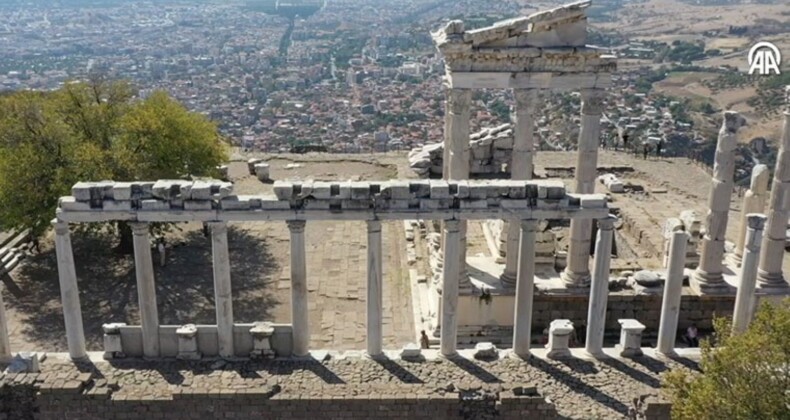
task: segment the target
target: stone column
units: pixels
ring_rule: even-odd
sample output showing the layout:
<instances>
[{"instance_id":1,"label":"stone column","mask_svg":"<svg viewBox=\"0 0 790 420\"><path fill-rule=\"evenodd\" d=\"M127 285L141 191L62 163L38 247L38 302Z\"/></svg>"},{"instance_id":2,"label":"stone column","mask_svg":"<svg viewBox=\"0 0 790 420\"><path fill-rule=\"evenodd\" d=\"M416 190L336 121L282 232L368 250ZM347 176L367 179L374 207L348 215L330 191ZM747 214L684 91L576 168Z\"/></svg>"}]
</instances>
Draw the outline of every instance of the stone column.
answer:
<instances>
[{"instance_id":1,"label":"stone column","mask_svg":"<svg viewBox=\"0 0 790 420\"><path fill-rule=\"evenodd\" d=\"M762 245L757 280L757 292L764 294L785 294L789 292L787 283L782 272L782 265L786 240L786 228L790 212L790 85L786 89L786 104L787 108L784 112L784 123L782 136L779 147L767 214L768 218Z\"/></svg>"},{"instance_id":2,"label":"stone column","mask_svg":"<svg viewBox=\"0 0 790 420\"><path fill-rule=\"evenodd\" d=\"M740 276L740 280L736 297L735 306L733 317L733 333L743 333L746 329L753 318L756 302L754 293L762 238L762 233L767 217L761 214L748 214L747 219L748 225Z\"/></svg>"},{"instance_id":3,"label":"stone column","mask_svg":"<svg viewBox=\"0 0 790 420\"><path fill-rule=\"evenodd\" d=\"M706 220L706 231L702 241L699 266L690 280L690 287L700 294L715 294L728 293L729 289L728 285L724 282L722 272L726 229L733 185L733 180L735 165L735 149L737 145L737 131L742 124L742 118L736 111L725 111L723 121L718 138L714 161L713 178L709 198L709 208Z\"/></svg>"},{"instance_id":4,"label":"stone column","mask_svg":"<svg viewBox=\"0 0 790 420\"><path fill-rule=\"evenodd\" d=\"M603 89L584 89L581 93L582 100L581 109L581 126L578 141L578 148L574 193L589 194L594 192L597 173L597 162L600 133L600 119L602 115L604 94ZM572 219L570 226L570 241L567 254L567 265L561 276L562 280L568 288L588 287L590 282L589 261L589 256L592 226L592 219Z\"/></svg>"},{"instance_id":5,"label":"stone column","mask_svg":"<svg viewBox=\"0 0 790 420\"><path fill-rule=\"evenodd\" d=\"M469 126L471 102L471 89L466 89L451 88L447 91L444 146L447 160L443 174L443 180L469 180L470 169L469 165L470 159L470 131ZM458 274L460 278L460 283L459 287L466 290L471 289L471 285L466 267L466 229L467 221L459 221L459 231L458 240L461 251L458 257L461 264L458 269Z\"/></svg>"},{"instance_id":6,"label":"stone column","mask_svg":"<svg viewBox=\"0 0 790 420\"><path fill-rule=\"evenodd\" d=\"M371 220L367 222L368 241L367 254L367 275L368 279L367 290L367 351L370 356L378 356L382 354L382 278L383 274L382 263L382 230L381 222L377 220Z\"/></svg>"},{"instance_id":7,"label":"stone column","mask_svg":"<svg viewBox=\"0 0 790 420\"><path fill-rule=\"evenodd\" d=\"M595 254L594 271L592 277L588 310L588 321L585 344L585 351L592 356L598 356L602 354L609 286L611 252L614 232L614 223L616 217L610 216L598 221L599 228L595 245Z\"/></svg>"},{"instance_id":8,"label":"stone column","mask_svg":"<svg viewBox=\"0 0 790 420\"><path fill-rule=\"evenodd\" d=\"M676 338L683 283L683 279L689 234L684 231L676 231L671 234L668 259L667 276L664 286L660 323L658 335L657 352L661 354L669 355L673 354Z\"/></svg>"},{"instance_id":9,"label":"stone column","mask_svg":"<svg viewBox=\"0 0 790 420\"><path fill-rule=\"evenodd\" d=\"M83 360L87 358L77 279L68 223L58 222L55 218L52 222L56 233L55 240L59 281L61 296L69 354L72 360Z\"/></svg>"},{"instance_id":10,"label":"stone column","mask_svg":"<svg viewBox=\"0 0 790 420\"><path fill-rule=\"evenodd\" d=\"M228 244L227 226L226 222L210 222L209 226L211 230L212 244L212 258L214 281L215 301L219 357L235 357L234 349L233 330L234 325L233 318L232 293Z\"/></svg>"},{"instance_id":11,"label":"stone column","mask_svg":"<svg viewBox=\"0 0 790 420\"><path fill-rule=\"evenodd\" d=\"M309 355L309 342L310 338L309 329L308 294L307 285L305 237L305 229L306 221L287 221L290 232L291 254L291 312L293 335L293 354L300 357Z\"/></svg>"},{"instance_id":12,"label":"stone column","mask_svg":"<svg viewBox=\"0 0 790 420\"><path fill-rule=\"evenodd\" d=\"M537 103L537 91L533 89L514 89L514 95L516 104L514 119L514 141L511 158L510 169L512 180L532 180L533 168L534 142L533 138L534 124L534 113ZM519 245L520 226L516 223L507 222L503 228L507 233L506 259L504 271L501 277L503 285L513 287L516 283L518 263L520 258Z\"/></svg>"},{"instance_id":13,"label":"stone column","mask_svg":"<svg viewBox=\"0 0 790 420\"><path fill-rule=\"evenodd\" d=\"M740 265L744 250L744 244L747 231L747 216L751 213L764 213L770 173L767 166L762 164L754 165L754 167L752 171L749 190L744 195L741 213L740 227L735 251L732 258L733 262Z\"/></svg>"},{"instance_id":14,"label":"stone column","mask_svg":"<svg viewBox=\"0 0 790 420\"><path fill-rule=\"evenodd\" d=\"M0 287L0 363L9 361L12 356L11 351L8 331L7 316L6 318L5 308L2 296L2 287Z\"/></svg>"},{"instance_id":15,"label":"stone column","mask_svg":"<svg viewBox=\"0 0 790 420\"><path fill-rule=\"evenodd\" d=\"M457 336L457 309L459 286L459 260L458 255L462 252L459 241L460 231L459 220L445 220L444 225L444 236L446 240L444 250L445 257L442 274L443 280L442 287L440 345L442 356L452 356L456 354Z\"/></svg>"},{"instance_id":16,"label":"stone column","mask_svg":"<svg viewBox=\"0 0 790 420\"><path fill-rule=\"evenodd\" d=\"M520 228L518 268L516 291L516 302L514 314L513 352L519 357L527 358L530 354L532 315L534 295L535 253L535 234L537 226L537 221L531 220L526 220L520 222Z\"/></svg>"},{"instance_id":17,"label":"stone column","mask_svg":"<svg viewBox=\"0 0 790 420\"><path fill-rule=\"evenodd\" d=\"M159 324L156 291L148 223L132 222L131 226L133 233L133 241L138 299L141 323L143 347L143 355L147 358L156 358L160 357Z\"/></svg>"}]
</instances>

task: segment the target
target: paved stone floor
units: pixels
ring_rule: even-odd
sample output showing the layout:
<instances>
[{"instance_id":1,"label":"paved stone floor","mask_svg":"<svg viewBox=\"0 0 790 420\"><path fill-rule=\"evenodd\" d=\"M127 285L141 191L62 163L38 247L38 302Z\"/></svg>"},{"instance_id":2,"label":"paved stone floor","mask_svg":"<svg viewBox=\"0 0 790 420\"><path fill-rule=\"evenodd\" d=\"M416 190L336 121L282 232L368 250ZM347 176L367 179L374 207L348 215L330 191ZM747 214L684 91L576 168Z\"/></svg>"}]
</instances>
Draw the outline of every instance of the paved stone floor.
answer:
<instances>
[{"instance_id":1,"label":"paved stone floor","mask_svg":"<svg viewBox=\"0 0 790 420\"><path fill-rule=\"evenodd\" d=\"M466 357L451 359L437 358L434 351L426 351L427 361L409 362L397 359L371 360L356 354L335 354L327 361L270 360L261 362L187 361L149 362L134 360L98 361L94 363L75 365L59 356L50 356L41 365L42 374L39 380L57 387L75 380L93 379L88 388L109 388L113 399L170 399L174 393L184 389L226 393L243 392L248 389L272 389L273 398L291 398L297 395L302 399L353 396L413 398L483 389L488 392L496 392L520 386L532 386L551 403L555 405L559 414L569 418L622 418L626 416L634 398L644 395L659 396L660 374L669 369L696 368L696 364L688 359L665 362L646 356L634 359L608 358L593 361L574 358L555 362L542 357L545 350L535 350L538 356L526 361L505 356L495 361L481 361Z\"/></svg>"}]
</instances>

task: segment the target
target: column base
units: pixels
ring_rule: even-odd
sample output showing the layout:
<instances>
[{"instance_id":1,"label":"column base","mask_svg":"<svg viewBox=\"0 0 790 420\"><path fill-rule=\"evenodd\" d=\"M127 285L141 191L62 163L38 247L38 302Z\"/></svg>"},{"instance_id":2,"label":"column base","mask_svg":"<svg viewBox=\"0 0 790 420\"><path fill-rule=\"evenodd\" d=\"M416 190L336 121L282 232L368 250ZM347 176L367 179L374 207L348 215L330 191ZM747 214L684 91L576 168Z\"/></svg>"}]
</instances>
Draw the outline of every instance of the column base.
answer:
<instances>
[{"instance_id":1,"label":"column base","mask_svg":"<svg viewBox=\"0 0 790 420\"><path fill-rule=\"evenodd\" d=\"M513 288L516 286L517 280L517 274L515 273L511 273L503 272L501 276L500 275L500 280L503 286L504 287L509 288Z\"/></svg>"},{"instance_id":2,"label":"column base","mask_svg":"<svg viewBox=\"0 0 790 420\"><path fill-rule=\"evenodd\" d=\"M742 255L738 255L738 254L734 252L727 255L727 261L731 263L732 265L736 267L740 267L742 263Z\"/></svg>"},{"instance_id":3,"label":"column base","mask_svg":"<svg viewBox=\"0 0 790 420\"><path fill-rule=\"evenodd\" d=\"M725 282L722 273L710 273L697 269L689 279L689 285L693 291L700 295L733 294L736 290Z\"/></svg>"},{"instance_id":4,"label":"column base","mask_svg":"<svg viewBox=\"0 0 790 420\"><path fill-rule=\"evenodd\" d=\"M464 264L464 268L461 271L459 275L459 293L465 293L467 294L473 290L474 290L474 286L471 281L468 270Z\"/></svg>"},{"instance_id":5,"label":"column base","mask_svg":"<svg viewBox=\"0 0 790 420\"><path fill-rule=\"evenodd\" d=\"M790 294L790 286L785 280L783 273L768 273L758 269L757 283L755 287L755 293L766 295L783 295Z\"/></svg>"},{"instance_id":6,"label":"column base","mask_svg":"<svg viewBox=\"0 0 790 420\"><path fill-rule=\"evenodd\" d=\"M572 272L566 269L560 273L560 277L566 288L571 289L589 289L591 282L591 275L589 272L585 273L578 273Z\"/></svg>"}]
</instances>

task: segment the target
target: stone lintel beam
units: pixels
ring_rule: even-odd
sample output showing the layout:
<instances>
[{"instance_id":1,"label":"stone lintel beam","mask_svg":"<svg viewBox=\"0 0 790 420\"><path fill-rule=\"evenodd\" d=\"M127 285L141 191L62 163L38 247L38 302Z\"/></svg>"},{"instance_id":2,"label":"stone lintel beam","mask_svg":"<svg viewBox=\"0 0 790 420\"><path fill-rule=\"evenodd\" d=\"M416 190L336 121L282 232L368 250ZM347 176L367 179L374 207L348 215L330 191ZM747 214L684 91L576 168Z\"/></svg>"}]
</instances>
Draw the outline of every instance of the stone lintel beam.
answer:
<instances>
[{"instance_id":1,"label":"stone lintel beam","mask_svg":"<svg viewBox=\"0 0 790 420\"><path fill-rule=\"evenodd\" d=\"M117 221L160 222L209 221L357 220L452 219L461 220L506 219L600 218L608 214L606 202L601 196L593 194L569 194L561 182L540 180L530 181L499 180L493 181L466 181L426 180L422 181L355 182L325 183L313 182L293 183L275 182L275 196L256 196L230 195L202 200L184 200L178 195L167 198L141 198L129 200L103 199L99 202L93 201L90 186L88 195L62 197L56 215L58 220L75 223Z\"/></svg>"},{"instance_id":2,"label":"stone lintel beam","mask_svg":"<svg viewBox=\"0 0 790 420\"><path fill-rule=\"evenodd\" d=\"M480 89L484 88L499 89L548 89L554 91L577 91L581 89L604 89L611 86L611 70L598 72L573 72L565 73L548 71L544 72L511 72L479 71L453 71L448 74L446 82L449 87L456 88L475 88Z\"/></svg>"}]
</instances>

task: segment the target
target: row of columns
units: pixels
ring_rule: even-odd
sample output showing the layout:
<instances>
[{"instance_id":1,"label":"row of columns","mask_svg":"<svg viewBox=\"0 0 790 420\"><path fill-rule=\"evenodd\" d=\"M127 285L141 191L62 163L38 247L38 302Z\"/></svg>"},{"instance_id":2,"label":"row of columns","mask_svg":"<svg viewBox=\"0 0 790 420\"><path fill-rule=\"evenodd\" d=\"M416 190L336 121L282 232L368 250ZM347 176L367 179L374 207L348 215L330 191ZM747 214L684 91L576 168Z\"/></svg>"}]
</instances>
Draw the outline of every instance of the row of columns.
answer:
<instances>
[{"instance_id":1,"label":"row of columns","mask_svg":"<svg viewBox=\"0 0 790 420\"><path fill-rule=\"evenodd\" d=\"M137 285L142 334L143 354L146 358L160 357L159 328L155 282L148 227L147 223L132 223ZM56 247L61 295L70 357L75 360L87 358L78 287L68 223L53 221L56 235ZM232 292L227 232L227 225L223 222L213 222L208 224L211 231L212 257L219 356L229 358L234 357ZM308 356L310 342L305 241L305 221L288 221L291 249L291 306L293 337L293 354L297 356ZM368 330L368 354L379 356L382 352L382 264L381 221L367 221L368 231ZM0 339L0 357L9 346ZM4 312L0 311L0 325L5 326Z\"/></svg>"},{"instance_id":2,"label":"row of columns","mask_svg":"<svg viewBox=\"0 0 790 420\"><path fill-rule=\"evenodd\" d=\"M534 297L534 266L536 221L524 220L519 223L519 246L514 317L513 350L516 355L527 358L530 354L531 319ZM608 291L609 273L615 218L611 216L599 220L588 312L588 324L586 336L586 351L595 357L602 353ZM77 360L87 358L76 276L68 224L54 221L59 277L70 358ZM153 269L147 223L134 223L133 228L144 357L159 357L159 330ZM306 357L309 353L308 295L306 270L305 221L288 221L291 238L291 256L293 355ZM226 223L216 222L211 225L219 356L233 358L233 318ZM675 231L671 239L668 272L662 305L658 347L660 353L671 354L676 338L688 233ZM382 355L382 281L383 277L381 221L367 221L368 240L367 351L372 356ZM751 213L747 218L747 229L741 278L734 314L734 330L743 331L754 313L754 293L762 232L767 217ZM444 356L453 356L457 350L457 314L459 286L459 264L450 263L443 266L443 281L440 349ZM446 239L445 261L456 261L460 253L460 221L446 220L443 228ZM9 353L6 331L4 342L0 342L0 350ZM0 304L0 326L4 314Z\"/></svg>"},{"instance_id":3,"label":"row of columns","mask_svg":"<svg viewBox=\"0 0 790 420\"><path fill-rule=\"evenodd\" d=\"M146 358L160 358L159 325L155 281L151 251L148 223L131 223L135 256L136 278L141 323L143 354ZM69 353L72 360L81 360L87 357L79 294L68 223L53 220L59 279ZM232 299L231 292L230 265L226 222L213 222L208 224L211 231L212 257L219 356L228 358L234 356Z\"/></svg>"},{"instance_id":4,"label":"row of columns","mask_svg":"<svg viewBox=\"0 0 790 420\"><path fill-rule=\"evenodd\" d=\"M471 89L462 88L447 88L446 93L446 106L443 172L443 178L449 180L464 180L469 178L470 145L469 134L469 124L471 101ZM593 193L596 181L600 126L605 94L604 89L582 89L581 124L578 142L578 154L575 178L574 193ZM538 107L538 89L515 89L514 141L510 167L512 180L528 180L532 178L534 163L534 115ZM571 231L567 267L561 276L568 287L588 287L590 282L589 261L592 219L573 219L571 223ZM506 223L505 230L507 239L505 268L501 278L504 286L515 286L518 268L520 227L518 223ZM466 221L460 221L458 238L460 249L460 289L471 287L466 270ZM445 245L448 238L443 238Z\"/></svg>"},{"instance_id":5,"label":"row of columns","mask_svg":"<svg viewBox=\"0 0 790 420\"><path fill-rule=\"evenodd\" d=\"M773 182L770 194L767 224L765 228L766 232L762 241L758 272L758 288L762 293L775 294L787 294L790 290L782 271L782 266L786 241L786 232L788 219L790 215L790 86L786 86L786 108L783 113L784 119L783 130L776 161Z\"/></svg>"},{"instance_id":6,"label":"row of columns","mask_svg":"<svg viewBox=\"0 0 790 420\"><path fill-rule=\"evenodd\" d=\"M726 229L728 221L736 158L737 130L744 124L744 120L736 111L726 111L718 137L714 160L713 178L709 199L709 208L706 220L706 232L703 238L699 266L690 280L690 287L700 294L713 294L730 293L730 289L723 277L723 261ZM786 242L787 221L790 216L790 144L790 109L784 111L784 125L778 153L767 213L766 233L762 240L757 276L757 290L764 294L790 294L790 287L785 280L782 268ZM740 264L746 248L750 213L762 213L765 209L765 197L768 181L768 171L765 165L756 165L752 173L750 187L744 198L741 216L741 225L732 259L733 263Z\"/></svg>"}]
</instances>

